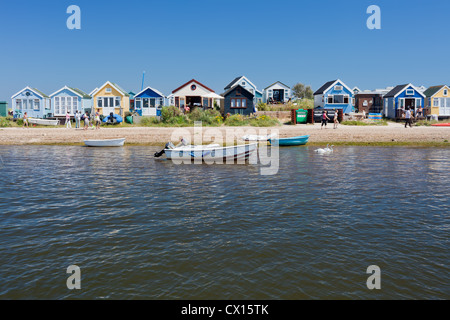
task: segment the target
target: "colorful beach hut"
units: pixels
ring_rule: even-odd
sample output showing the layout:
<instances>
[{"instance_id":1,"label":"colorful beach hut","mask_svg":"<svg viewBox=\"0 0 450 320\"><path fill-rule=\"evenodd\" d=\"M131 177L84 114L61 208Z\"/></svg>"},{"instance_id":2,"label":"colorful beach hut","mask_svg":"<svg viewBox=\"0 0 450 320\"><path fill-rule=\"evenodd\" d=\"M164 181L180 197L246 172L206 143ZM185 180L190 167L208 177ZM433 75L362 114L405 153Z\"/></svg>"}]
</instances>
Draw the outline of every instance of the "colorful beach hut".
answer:
<instances>
[{"instance_id":1,"label":"colorful beach hut","mask_svg":"<svg viewBox=\"0 0 450 320\"><path fill-rule=\"evenodd\" d=\"M450 117L450 88L446 85L440 85L438 86L433 86L429 88L423 93L426 98L425 102L425 106L428 112L428 115L445 118Z\"/></svg>"},{"instance_id":2,"label":"colorful beach hut","mask_svg":"<svg viewBox=\"0 0 450 320\"><path fill-rule=\"evenodd\" d=\"M254 94L246 88L239 84L230 88L223 94L224 100L224 105L222 113L225 115L228 114L234 115L233 114L249 115L255 112L254 103Z\"/></svg>"},{"instance_id":3,"label":"colorful beach hut","mask_svg":"<svg viewBox=\"0 0 450 320\"><path fill-rule=\"evenodd\" d=\"M286 85L279 81L277 81L264 89L263 94L263 101L266 103L285 103L289 101L292 97L292 92L289 86Z\"/></svg>"},{"instance_id":4,"label":"colorful beach hut","mask_svg":"<svg viewBox=\"0 0 450 320\"><path fill-rule=\"evenodd\" d=\"M384 116L391 119L398 119L403 118L403 114L407 107L414 111L414 115L418 107L424 107L425 95L419 90L411 84L403 84L395 87L383 97L384 101Z\"/></svg>"},{"instance_id":5,"label":"colorful beach hut","mask_svg":"<svg viewBox=\"0 0 450 320\"><path fill-rule=\"evenodd\" d=\"M54 93L50 95L53 117L59 118L64 118L68 112L72 117L76 111L83 113L86 111L90 111L92 107L92 97L86 93L79 89L66 86L65 86Z\"/></svg>"},{"instance_id":6,"label":"colorful beach hut","mask_svg":"<svg viewBox=\"0 0 450 320\"><path fill-rule=\"evenodd\" d=\"M135 95L134 99L135 105L135 110L139 115L144 116L157 116L157 110L164 106L165 101L166 97L159 91L150 87L148 87L143 90Z\"/></svg>"},{"instance_id":7,"label":"colorful beach hut","mask_svg":"<svg viewBox=\"0 0 450 320\"><path fill-rule=\"evenodd\" d=\"M49 96L48 96L37 89L27 86L27 87L18 92L11 97L12 102L11 107L15 113L23 114L26 112L29 117L36 118L45 118L52 117L51 103Z\"/></svg>"},{"instance_id":8,"label":"colorful beach hut","mask_svg":"<svg viewBox=\"0 0 450 320\"><path fill-rule=\"evenodd\" d=\"M259 91L256 86L256 85L252 83L249 79L244 76L241 76L237 77L227 85L224 89L225 92L229 91L232 88L238 85L239 85L254 95L253 102L254 105L258 104L258 103L263 101L263 92Z\"/></svg>"},{"instance_id":9,"label":"colorful beach hut","mask_svg":"<svg viewBox=\"0 0 450 320\"><path fill-rule=\"evenodd\" d=\"M130 110L130 100L129 95L126 91L121 88L116 84L108 81L99 88L97 88L92 91L93 107L93 111L99 110L101 114L105 116L109 116L111 112L119 115L124 118L124 113Z\"/></svg>"},{"instance_id":10,"label":"colorful beach hut","mask_svg":"<svg viewBox=\"0 0 450 320\"><path fill-rule=\"evenodd\" d=\"M314 93L314 108L321 108L330 110L335 109L342 109L344 113L348 114L353 111L354 100L354 91L347 86L344 82L338 79L326 83L321 87Z\"/></svg>"},{"instance_id":11,"label":"colorful beach hut","mask_svg":"<svg viewBox=\"0 0 450 320\"><path fill-rule=\"evenodd\" d=\"M224 98L216 94L213 90L201 83L194 79L192 79L176 89L172 91L174 103L175 107L182 108L188 105L191 109L194 107L202 107L203 109L212 108L214 107L214 103Z\"/></svg>"}]
</instances>

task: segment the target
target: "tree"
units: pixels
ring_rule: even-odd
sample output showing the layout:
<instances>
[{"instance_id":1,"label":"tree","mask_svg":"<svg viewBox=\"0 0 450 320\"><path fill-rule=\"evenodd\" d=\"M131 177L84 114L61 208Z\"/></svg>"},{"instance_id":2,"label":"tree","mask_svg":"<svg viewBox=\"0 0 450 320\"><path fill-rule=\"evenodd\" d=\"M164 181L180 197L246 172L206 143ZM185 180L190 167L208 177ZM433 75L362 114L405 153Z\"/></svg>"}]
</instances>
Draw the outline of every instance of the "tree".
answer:
<instances>
[{"instance_id":1,"label":"tree","mask_svg":"<svg viewBox=\"0 0 450 320\"><path fill-rule=\"evenodd\" d=\"M305 96L305 88L304 84L300 83L296 83L292 88L293 94L296 98L303 99Z\"/></svg>"},{"instance_id":2,"label":"tree","mask_svg":"<svg viewBox=\"0 0 450 320\"><path fill-rule=\"evenodd\" d=\"M305 89L305 96L303 96L307 99L313 99L314 97L312 88L309 86L308 85Z\"/></svg>"}]
</instances>

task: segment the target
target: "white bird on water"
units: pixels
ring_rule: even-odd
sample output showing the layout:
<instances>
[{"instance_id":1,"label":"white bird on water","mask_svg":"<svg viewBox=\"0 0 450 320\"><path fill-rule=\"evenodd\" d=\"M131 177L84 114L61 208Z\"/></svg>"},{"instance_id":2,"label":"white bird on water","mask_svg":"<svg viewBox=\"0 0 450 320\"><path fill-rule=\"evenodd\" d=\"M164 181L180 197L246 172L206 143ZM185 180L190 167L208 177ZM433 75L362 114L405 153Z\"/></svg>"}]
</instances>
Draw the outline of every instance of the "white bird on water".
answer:
<instances>
[{"instance_id":1,"label":"white bird on water","mask_svg":"<svg viewBox=\"0 0 450 320\"><path fill-rule=\"evenodd\" d=\"M330 146L328 143L326 148L320 148L315 150L315 152L320 153L318 154L332 153L333 151L333 149L334 145Z\"/></svg>"}]
</instances>

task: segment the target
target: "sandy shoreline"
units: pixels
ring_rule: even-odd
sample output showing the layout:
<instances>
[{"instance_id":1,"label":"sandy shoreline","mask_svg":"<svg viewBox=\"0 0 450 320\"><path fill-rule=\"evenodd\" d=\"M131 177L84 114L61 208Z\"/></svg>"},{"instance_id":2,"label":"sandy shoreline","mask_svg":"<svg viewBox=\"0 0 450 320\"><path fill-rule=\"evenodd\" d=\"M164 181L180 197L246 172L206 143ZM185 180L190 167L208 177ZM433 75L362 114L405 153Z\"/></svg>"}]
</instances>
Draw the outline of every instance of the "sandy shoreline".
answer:
<instances>
[{"instance_id":1,"label":"sandy shoreline","mask_svg":"<svg viewBox=\"0 0 450 320\"><path fill-rule=\"evenodd\" d=\"M347 126L341 125L335 130L329 125L327 129L321 130L320 124L310 125L285 125L277 127L267 128L243 127L203 127L203 143L209 143L213 139L209 135L215 133L224 137L235 129L236 136L240 137L245 134L266 134L278 130L280 137L289 137L301 135L310 135L309 144L316 145L330 143L338 144L363 145L380 144L391 145L425 145L450 146L450 127L430 127L422 126L405 129L401 123L389 123L389 126ZM181 135L190 134L191 141L193 141L194 127L176 128L154 127L115 127L113 128L102 128L98 130L83 130L60 128L0 128L0 145L29 145L38 144L45 145L62 144L83 144L84 139L93 139L126 138L126 145L163 145L170 140L178 141L171 137L182 130Z\"/></svg>"}]
</instances>

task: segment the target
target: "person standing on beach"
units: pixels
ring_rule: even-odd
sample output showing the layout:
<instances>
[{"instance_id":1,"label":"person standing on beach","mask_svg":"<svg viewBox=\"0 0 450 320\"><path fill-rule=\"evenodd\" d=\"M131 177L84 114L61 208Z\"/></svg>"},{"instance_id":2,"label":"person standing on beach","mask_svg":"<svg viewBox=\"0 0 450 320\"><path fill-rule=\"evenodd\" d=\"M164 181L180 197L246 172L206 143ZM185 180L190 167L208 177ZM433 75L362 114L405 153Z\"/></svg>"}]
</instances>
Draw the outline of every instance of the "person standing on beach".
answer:
<instances>
[{"instance_id":1,"label":"person standing on beach","mask_svg":"<svg viewBox=\"0 0 450 320\"><path fill-rule=\"evenodd\" d=\"M100 116L99 110L98 108L96 113L95 114L96 129L98 129L96 130L100 129L100 123L101 125Z\"/></svg>"},{"instance_id":2,"label":"person standing on beach","mask_svg":"<svg viewBox=\"0 0 450 320\"><path fill-rule=\"evenodd\" d=\"M72 128L71 123L71 119L69 111L67 111L66 118L66 123L65 121L66 127L67 128Z\"/></svg>"},{"instance_id":3,"label":"person standing on beach","mask_svg":"<svg viewBox=\"0 0 450 320\"><path fill-rule=\"evenodd\" d=\"M335 109L334 118L334 125L333 129L337 129L339 123L338 116L338 110Z\"/></svg>"},{"instance_id":4,"label":"person standing on beach","mask_svg":"<svg viewBox=\"0 0 450 320\"><path fill-rule=\"evenodd\" d=\"M410 128L412 127L411 122L412 122L411 117L411 112L409 106L406 110L405 115L405 127L406 129L408 124Z\"/></svg>"},{"instance_id":5,"label":"person standing on beach","mask_svg":"<svg viewBox=\"0 0 450 320\"><path fill-rule=\"evenodd\" d=\"M25 112L23 118L23 126L24 128L26 124L27 129L29 126L28 121L28 117L27 112Z\"/></svg>"},{"instance_id":6,"label":"person standing on beach","mask_svg":"<svg viewBox=\"0 0 450 320\"><path fill-rule=\"evenodd\" d=\"M80 128L80 119L81 113L77 112L79 111L77 109L75 116L76 127L77 129Z\"/></svg>"},{"instance_id":7,"label":"person standing on beach","mask_svg":"<svg viewBox=\"0 0 450 320\"><path fill-rule=\"evenodd\" d=\"M84 130L87 130L89 126L89 115L87 111L86 112L83 116L84 118Z\"/></svg>"},{"instance_id":8,"label":"person standing on beach","mask_svg":"<svg viewBox=\"0 0 450 320\"><path fill-rule=\"evenodd\" d=\"M326 128L328 119L329 120L330 120L327 114L327 112L328 111L324 110L322 115L322 119L321 130L322 128L325 124L325 130Z\"/></svg>"}]
</instances>

